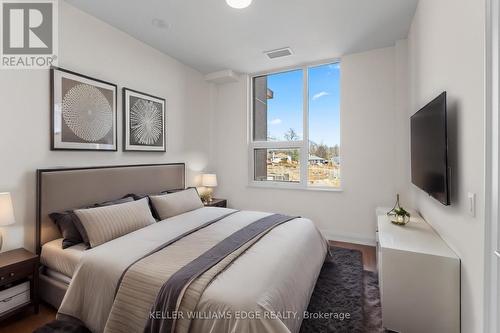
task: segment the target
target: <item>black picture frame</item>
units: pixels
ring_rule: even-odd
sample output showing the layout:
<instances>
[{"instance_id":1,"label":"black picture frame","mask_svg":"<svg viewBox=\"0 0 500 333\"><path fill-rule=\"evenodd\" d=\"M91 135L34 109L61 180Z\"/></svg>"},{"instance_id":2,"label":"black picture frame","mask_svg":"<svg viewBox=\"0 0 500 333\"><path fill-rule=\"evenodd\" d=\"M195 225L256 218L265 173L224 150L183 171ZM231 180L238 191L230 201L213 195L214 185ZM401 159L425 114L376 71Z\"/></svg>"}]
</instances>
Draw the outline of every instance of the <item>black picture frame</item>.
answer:
<instances>
[{"instance_id":1,"label":"black picture frame","mask_svg":"<svg viewBox=\"0 0 500 333\"><path fill-rule=\"evenodd\" d=\"M167 125L166 106L166 99L161 97L156 96L133 89L122 87L122 105L123 113L122 115L123 119L122 123L123 131L123 151L126 152L166 152L167 141L166 138L167 133L166 129ZM162 105L162 142L161 146L157 146L142 144L143 145L133 144L130 141L130 108L128 98L131 94L141 99L153 101Z\"/></svg>"},{"instance_id":2,"label":"black picture frame","mask_svg":"<svg viewBox=\"0 0 500 333\"><path fill-rule=\"evenodd\" d=\"M50 123L50 151L109 151L114 152L118 151L118 110L117 99L118 89L116 84L79 73L59 67L53 66L50 69L50 108L51 112ZM55 77L57 72L70 76L80 78L83 80L92 81L99 85L104 85L108 87L105 88L111 90L113 95L112 102L113 102L112 109L113 114L112 119L113 122L112 127L114 133L110 135L114 141L110 144L80 143L65 143L62 139L62 133L60 138L58 141L58 135L55 124L56 120L57 105L63 101L56 98L56 79Z\"/></svg>"}]
</instances>

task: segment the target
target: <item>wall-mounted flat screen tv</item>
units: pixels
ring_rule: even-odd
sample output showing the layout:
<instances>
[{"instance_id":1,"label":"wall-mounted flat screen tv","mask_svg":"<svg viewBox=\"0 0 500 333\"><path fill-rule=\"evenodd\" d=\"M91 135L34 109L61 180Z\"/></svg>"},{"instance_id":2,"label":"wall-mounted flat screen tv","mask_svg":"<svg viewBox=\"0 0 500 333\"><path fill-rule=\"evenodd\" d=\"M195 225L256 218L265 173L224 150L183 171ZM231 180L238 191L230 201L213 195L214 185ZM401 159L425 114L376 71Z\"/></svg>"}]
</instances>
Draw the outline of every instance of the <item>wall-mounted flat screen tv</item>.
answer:
<instances>
[{"instance_id":1,"label":"wall-mounted flat screen tv","mask_svg":"<svg viewBox=\"0 0 500 333\"><path fill-rule=\"evenodd\" d=\"M450 205L449 183L447 123L447 113L446 92L443 92L411 117L411 175L412 183L433 197L444 205Z\"/></svg>"}]
</instances>

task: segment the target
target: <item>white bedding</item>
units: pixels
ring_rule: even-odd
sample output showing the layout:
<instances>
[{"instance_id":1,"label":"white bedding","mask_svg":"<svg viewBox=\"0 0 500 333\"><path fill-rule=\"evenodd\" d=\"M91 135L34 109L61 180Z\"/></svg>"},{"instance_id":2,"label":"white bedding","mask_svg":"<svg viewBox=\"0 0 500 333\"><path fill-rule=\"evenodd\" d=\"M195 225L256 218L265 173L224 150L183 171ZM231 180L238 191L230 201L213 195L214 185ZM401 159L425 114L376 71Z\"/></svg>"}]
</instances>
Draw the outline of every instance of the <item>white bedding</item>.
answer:
<instances>
[{"instance_id":1,"label":"white bedding","mask_svg":"<svg viewBox=\"0 0 500 333\"><path fill-rule=\"evenodd\" d=\"M59 282L61 282L67 286L69 285L71 281L71 277L69 277L55 270L45 267L44 271L43 269L43 274Z\"/></svg>"},{"instance_id":2,"label":"white bedding","mask_svg":"<svg viewBox=\"0 0 500 333\"><path fill-rule=\"evenodd\" d=\"M62 250L62 238L45 243L42 247L40 262L51 270L59 273L69 278L72 277L86 249L86 245L82 243Z\"/></svg>"},{"instance_id":3,"label":"white bedding","mask_svg":"<svg viewBox=\"0 0 500 333\"><path fill-rule=\"evenodd\" d=\"M238 311L243 311L240 318L229 320L205 319L192 321L190 332L204 333L209 332L235 332L242 333L265 332L273 333L286 332L299 332L302 320L295 315L302 316L308 305L327 251L326 242L310 220L306 219L298 219L277 227L249 249L229 266L229 268L215 278L203 293L196 309L200 314L229 313L234 314ZM261 320L245 318L245 316L264 315L283 315L282 319L268 320Z\"/></svg>"},{"instance_id":4,"label":"white bedding","mask_svg":"<svg viewBox=\"0 0 500 333\"><path fill-rule=\"evenodd\" d=\"M206 312L222 311L229 312L244 311L249 314L268 311L284 315L286 311L296 312L295 316L262 320L236 318L228 320L193 319L190 332L299 332L302 312L306 310L313 289L327 251L327 244L321 234L310 220L300 218L275 228L234 261L228 268L216 277L203 293L197 307L197 311ZM58 313L77 318L84 322L94 333L103 331L112 307L116 288L123 271L138 258L159 246L167 240L217 217L225 215L232 210L220 208L202 208L167 219L141 229L87 251L72 281ZM260 212L241 212L227 218L236 223L269 215Z\"/></svg>"}]
</instances>

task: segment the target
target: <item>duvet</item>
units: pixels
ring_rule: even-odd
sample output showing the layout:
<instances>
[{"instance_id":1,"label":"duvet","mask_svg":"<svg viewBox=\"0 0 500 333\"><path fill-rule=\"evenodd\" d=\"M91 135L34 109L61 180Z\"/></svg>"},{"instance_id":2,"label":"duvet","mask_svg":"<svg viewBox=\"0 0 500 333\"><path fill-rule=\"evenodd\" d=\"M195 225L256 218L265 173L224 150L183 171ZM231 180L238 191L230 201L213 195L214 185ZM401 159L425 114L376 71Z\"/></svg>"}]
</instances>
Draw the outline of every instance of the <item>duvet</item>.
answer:
<instances>
[{"instance_id":1,"label":"duvet","mask_svg":"<svg viewBox=\"0 0 500 333\"><path fill-rule=\"evenodd\" d=\"M57 315L59 319L80 321L93 332L152 332L156 333L213 332L298 332L319 273L328 251L327 243L313 223L308 219L251 211L238 211L221 208L201 208L156 223L86 251L74 275Z\"/></svg>"}]
</instances>

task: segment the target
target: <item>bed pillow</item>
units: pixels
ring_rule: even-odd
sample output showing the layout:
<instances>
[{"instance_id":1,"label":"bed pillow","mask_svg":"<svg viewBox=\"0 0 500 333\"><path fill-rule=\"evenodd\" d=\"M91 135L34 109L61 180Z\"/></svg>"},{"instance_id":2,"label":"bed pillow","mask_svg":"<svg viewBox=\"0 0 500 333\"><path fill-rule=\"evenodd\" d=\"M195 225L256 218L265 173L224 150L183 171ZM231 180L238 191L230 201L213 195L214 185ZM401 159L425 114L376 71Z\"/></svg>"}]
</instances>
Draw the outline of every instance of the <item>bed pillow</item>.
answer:
<instances>
[{"instance_id":1,"label":"bed pillow","mask_svg":"<svg viewBox=\"0 0 500 333\"><path fill-rule=\"evenodd\" d=\"M164 195L154 196L150 196L151 201L154 209L161 220L200 208L204 206L195 188L191 188L184 190Z\"/></svg>"},{"instance_id":2,"label":"bed pillow","mask_svg":"<svg viewBox=\"0 0 500 333\"><path fill-rule=\"evenodd\" d=\"M70 247L83 242L85 243L83 238L80 232L75 224L75 220L77 220L77 218L72 210L68 210L68 211L52 213L48 215L57 226L61 233L63 238L62 245L63 250ZM133 201L134 199L131 195L127 195L120 199L91 205L83 208L98 207L107 206L129 202Z\"/></svg>"},{"instance_id":3,"label":"bed pillow","mask_svg":"<svg viewBox=\"0 0 500 333\"><path fill-rule=\"evenodd\" d=\"M64 212L58 212L49 214L49 216L52 220L57 226L63 237L62 246L63 249L70 247L83 242L82 238L74 223L75 216L73 211L66 211Z\"/></svg>"},{"instance_id":4,"label":"bed pillow","mask_svg":"<svg viewBox=\"0 0 500 333\"><path fill-rule=\"evenodd\" d=\"M140 200L109 206L93 208L75 210L74 213L78 218L76 224L77 228L82 232L82 236L87 243L92 248L129 233L155 223L155 219L152 215L146 198Z\"/></svg>"},{"instance_id":5,"label":"bed pillow","mask_svg":"<svg viewBox=\"0 0 500 333\"><path fill-rule=\"evenodd\" d=\"M162 191L161 194L167 194L174 193L186 190L184 189L174 189L170 190ZM193 188L195 187L190 187L187 189Z\"/></svg>"},{"instance_id":6,"label":"bed pillow","mask_svg":"<svg viewBox=\"0 0 500 333\"><path fill-rule=\"evenodd\" d=\"M151 194L129 194L129 196L133 196L134 200L139 200L145 198L149 199L148 200L149 206L151 210L152 214L156 221L160 221L161 219L152 204L151 199L150 201L150 196L160 196L162 195L182 191L185 189L176 189L174 190L166 190L159 193Z\"/></svg>"},{"instance_id":7,"label":"bed pillow","mask_svg":"<svg viewBox=\"0 0 500 333\"><path fill-rule=\"evenodd\" d=\"M134 201L134 198L132 194L128 194L123 197L119 199L115 200L108 201L100 203L96 203L96 204L90 206L82 207L83 208L93 208L98 207L109 206L124 203Z\"/></svg>"}]
</instances>

